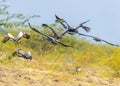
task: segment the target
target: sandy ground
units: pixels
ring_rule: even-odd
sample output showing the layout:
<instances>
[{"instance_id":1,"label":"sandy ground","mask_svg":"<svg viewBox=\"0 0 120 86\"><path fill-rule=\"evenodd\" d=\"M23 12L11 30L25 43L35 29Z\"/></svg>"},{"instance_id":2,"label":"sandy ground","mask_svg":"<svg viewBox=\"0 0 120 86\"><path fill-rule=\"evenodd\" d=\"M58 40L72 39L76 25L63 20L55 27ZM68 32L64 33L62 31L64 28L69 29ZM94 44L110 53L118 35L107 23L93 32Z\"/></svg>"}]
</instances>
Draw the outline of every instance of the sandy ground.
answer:
<instances>
[{"instance_id":1,"label":"sandy ground","mask_svg":"<svg viewBox=\"0 0 120 86\"><path fill-rule=\"evenodd\" d=\"M76 75L72 75L74 76L70 77L69 74L66 76L58 74L52 74L48 71L35 70L28 68L24 69L20 68L13 68L3 67L4 66L0 67L0 86L120 86L120 84L119 79L112 78L108 78L98 77L92 73L88 73L90 74L84 76L84 75L79 77ZM63 80L63 78L69 79L67 81Z\"/></svg>"}]
</instances>

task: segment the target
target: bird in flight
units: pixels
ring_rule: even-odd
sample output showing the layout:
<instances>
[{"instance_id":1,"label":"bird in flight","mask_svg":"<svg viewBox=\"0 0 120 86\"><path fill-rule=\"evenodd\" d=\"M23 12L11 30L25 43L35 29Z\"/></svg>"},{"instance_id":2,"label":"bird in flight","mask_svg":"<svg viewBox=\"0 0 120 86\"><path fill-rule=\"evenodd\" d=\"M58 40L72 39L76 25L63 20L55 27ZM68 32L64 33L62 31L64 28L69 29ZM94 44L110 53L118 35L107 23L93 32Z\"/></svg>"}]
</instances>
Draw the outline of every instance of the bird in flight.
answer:
<instances>
[{"instance_id":1,"label":"bird in flight","mask_svg":"<svg viewBox=\"0 0 120 86\"><path fill-rule=\"evenodd\" d=\"M83 22L77 26L75 27L71 27L65 20L60 18L56 15L55 14L56 20L56 22L58 22L66 29L67 29L69 34L73 35L74 33L78 33L79 31L78 30L80 27L86 31L87 32L89 32L91 29L88 27L83 25L88 22L90 21L88 20L84 22Z\"/></svg>"},{"instance_id":2,"label":"bird in flight","mask_svg":"<svg viewBox=\"0 0 120 86\"><path fill-rule=\"evenodd\" d=\"M31 23L28 23L29 27L34 31L40 34L46 39L50 42L55 45L59 44L65 47L72 47L70 46L65 44L54 38L53 37L43 33L34 28L29 24Z\"/></svg>"},{"instance_id":3,"label":"bird in flight","mask_svg":"<svg viewBox=\"0 0 120 86\"><path fill-rule=\"evenodd\" d=\"M107 41L97 37L93 36L80 33L77 34L87 37L93 38L93 40L95 40L97 42L104 42L110 45L119 47L119 45L111 43Z\"/></svg>"},{"instance_id":4,"label":"bird in flight","mask_svg":"<svg viewBox=\"0 0 120 86\"><path fill-rule=\"evenodd\" d=\"M19 49L11 54L14 56L16 56L16 55L20 57L23 57L24 59L28 59L32 60L32 55L30 51L29 51L26 53L24 53L22 49Z\"/></svg>"},{"instance_id":5,"label":"bird in flight","mask_svg":"<svg viewBox=\"0 0 120 86\"><path fill-rule=\"evenodd\" d=\"M23 37L27 39L31 38L29 37L31 36L25 33L21 32L20 32L17 37L16 39L11 33L9 33L7 34L2 41L4 43L5 43L9 40L12 39L15 44L18 44L21 38Z\"/></svg>"}]
</instances>

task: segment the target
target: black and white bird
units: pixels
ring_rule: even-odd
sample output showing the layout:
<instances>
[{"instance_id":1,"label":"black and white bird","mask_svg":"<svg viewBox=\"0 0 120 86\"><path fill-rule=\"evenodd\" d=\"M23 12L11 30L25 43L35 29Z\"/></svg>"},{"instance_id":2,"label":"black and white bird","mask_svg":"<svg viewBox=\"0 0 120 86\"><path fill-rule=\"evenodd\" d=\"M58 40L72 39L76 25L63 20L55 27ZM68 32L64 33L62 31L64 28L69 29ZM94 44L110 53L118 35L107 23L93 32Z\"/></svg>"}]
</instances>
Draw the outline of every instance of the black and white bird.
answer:
<instances>
[{"instance_id":1,"label":"black and white bird","mask_svg":"<svg viewBox=\"0 0 120 86\"><path fill-rule=\"evenodd\" d=\"M55 45L59 44L66 47L72 47L70 46L65 44L56 39L51 36L45 34L39 31L31 26L30 23L28 23L29 27L34 31L40 34L46 39L50 42Z\"/></svg>"},{"instance_id":2,"label":"black and white bird","mask_svg":"<svg viewBox=\"0 0 120 86\"><path fill-rule=\"evenodd\" d=\"M30 51L29 51L26 53L24 53L22 49L18 49L18 50L11 54L14 56L16 56L16 55L20 57L23 57L24 59L28 59L32 60L32 55Z\"/></svg>"},{"instance_id":3,"label":"black and white bird","mask_svg":"<svg viewBox=\"0 0 120 86\"><path fill-rule=\"evenodd\" d=\"M51 27L46 24L42 24L42 26L44 26L48 28L52 31L54 35L52 37L56 38L57 39L63 38L62 37L66 32L67 34L67 32L66 28L65 30L61 30L59 33L55 33L57 32Z\"/></svg>"},{"instance_id":4,"label":"black and white bird","mask_svg":"<svg viewBox=\"0 0 120 86\"><path fill-rule=\"evenodd\" d=\"M80 33L77 34L87 37L93 38L93 40L95 40L97 42L104 42L110 45L114 46L119 47L119 45L111 43L107 41L97 37L93 36Z\"/></svg>"},{"instance_id":5,"label":"black and white bird","mask_svg":"<svg viewBox=\"0 0 120 86\"><path fill-rule=\"evenodd\" d=\"M5 43L10 39L12 39L15 44L18 44L21 38L23 37L27 39L31 38L29 37L31 36L25 33L21 32L20 32L17 37L16 39L11 33L9 33L7 34L2 41L4 43Z\"/></svg>"},{"instance_id":6,"label":"black and white bird","mask_svg":"<svg viewBox=\"0 0 120 86\"><path fill-rule=\"evenodd\" d=\"M88 27L83 25L88 22L90 21L88 20L84 22L83 22L77 26L75 27L71 27L65 20L60 18L56 15L55 14L56 20L56 22L59 22L64 28L68 30L68 33L72 35L79 32L78 30L80 27L86 31L87 32L89 32L91 29Z\"/></svg>"},{"instance_id":7,"label":"black and white bird","mask_svg":"<svg viewBox=\"0 0 120 86\"><path fill-rule=\"evenodd\" d=\"M76 72L77 74L81 71L81 67L79 66L80 67L76 67Z\"/></svg>"}]
</instances>

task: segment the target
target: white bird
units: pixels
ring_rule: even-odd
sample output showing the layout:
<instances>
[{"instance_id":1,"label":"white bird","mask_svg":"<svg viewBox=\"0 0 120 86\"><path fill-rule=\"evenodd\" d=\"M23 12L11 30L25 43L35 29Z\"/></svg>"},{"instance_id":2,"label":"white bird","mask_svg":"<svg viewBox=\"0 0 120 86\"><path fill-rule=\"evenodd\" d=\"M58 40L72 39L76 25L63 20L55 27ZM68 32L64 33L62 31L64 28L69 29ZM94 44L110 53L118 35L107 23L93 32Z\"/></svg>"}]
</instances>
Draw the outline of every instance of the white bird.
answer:
<instances>
[{"instance_id":1,"label":"white bird","mask_svg":"<svg viewBox=\"0 0 120 86\"><path fill-rule=\"evenodd\" d=\"M13 56L18 55L16 56L23 57L24 59L28 59L32 60L32 55L30 51L29 51L26 53L24 53L22 49L19 49L13 53L12 54Z\"/></svg>"},{"instance_id":2,"label":"white bird","mask_svg":"<svg viewBox=\"0 0 120 86\"><path fill-rule=\"evenodd\" d=\"M76 71L77 73L81 71L81 67L76 67Z\"/></svg>"},{"instance_id":3,"label":"white bird","mask_svg":"<svg viewBox=\"0 0 120 86\"><path fill-rule=\"evenodd\" d=\"M31 36L27 34L22 32L19 32L18 36L17 37L16 39L11 33L9 33L7 34L2 41L4 43L5 43L10 39L12 39L15 44L18 44L20 39L23 37L27 39L31 38L29 37Z\"/></svg>"}]
</instances>

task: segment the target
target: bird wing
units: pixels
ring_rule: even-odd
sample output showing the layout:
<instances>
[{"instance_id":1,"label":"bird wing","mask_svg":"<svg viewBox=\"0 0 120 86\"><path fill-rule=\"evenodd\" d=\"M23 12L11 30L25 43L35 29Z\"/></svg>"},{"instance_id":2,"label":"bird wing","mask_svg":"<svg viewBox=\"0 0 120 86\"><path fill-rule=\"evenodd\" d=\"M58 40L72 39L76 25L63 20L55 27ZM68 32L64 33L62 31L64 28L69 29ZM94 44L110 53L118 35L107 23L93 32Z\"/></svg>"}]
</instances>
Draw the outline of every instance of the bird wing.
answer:
<instances>
[{"instance_id":1,"label":"bird wing","mask_svg":"<svg viewBox=\"0 0 120 86\"><path fill-rule=\"evenodd\" d=\"M17 55L17 51L16 51L12 53L12 57L13 56Z\"/></svg>"},{"instance_id":2,"label":"bird wing","mask_svg":"<svg viewBox=\"0 0 120 86\"><path fill-rule=\"evenodd\" d=\"M30 23L28 23L29 27L34 31L46 37L50 37L49 36L39 31L31 26Z\"/></svg>"},{"instance_id":3,"label":"bird wing","mask_svg":"<svg viewBox=\"0 0 120 86\"><path fill-rule=\"evenodd\" d=\"M32 58L31 52L29 51L25 54L24 58L29 59L31 60Z\"/></svg>"},{"instance_id":4,"label":"bird wing","mask_svg":"<svg viewBox=\"0 0 120 86\"><path fill-rule=\"evenodd\" d=\"M100 38L89 35L84 34L80 33L77 34L88 37L93 38L93 40L95 40L97 42L101 42L102 40Z\"/></svg>"},{"instance_id":5,"label":"bird wing","mask_svg":"<svg viewBox=\"0 0 120 86\"><path fill-rule=\"evenodd\" d=\"M105 40L101 40L104 42L110 45L119 47L120 46L109 42Z\"/></svg>"},{"instance_id":6,"label":"bird wing","mask_svg":"<svg viewBox=\"0 0 120 86\"><path fill-rule=\"evenodd\" d=\"M90 32L91 29L90 28L86 26L82 26L82 27L86 32Z\"/></svg>"},{"instance_id":7,"label":"bird wing","mask_svg":"<svg viewBox=\"0 0 120 86\"><path fill-rule=\"evenodd\" d=\"M10 33L9 33L6 35L12 39L15 39L13 35Z\"/></svg>"},{"instance_id":8,"label":"bird wing","mask_svg":"<svg viewBox=\"0 0 120 86\"><path fill-rule=\"evenodd\" d=\"M22 55L26 55L25 54L22 49L18 49L17 53L18 51L18 54Z\"/></svg>"},{"instance_id":9,"label":"bird wing","mask_svg":"<svg viewBox=\"0 0 120 86\"><path fill-rule=\"evenodd\" d=\"M59 22L66 30L67 28L67 26L63 23L65 20L60 18L56 15L55 14L56 20L56 22Z\"/></svg>"},{"instance_id":10,"label":"bird wing","mask_svg":"<svg viewBox=\"0 0 120 86\"><path fill-rule=\"evenodd\" d=\"M42 26L46 26L47 27L53 32L54 36L54 37L58 37L58 36L54 29L49 26L46 24L42 24Z\"/></svg>"},{"instance_id":11,"label":"bird wing","mask_svg":"<svg viewBox=\"0 0 120 86\"><path fill-rule=\"evenodd\" d=\"M95 38L93 36L80 33L77 34L88 37Z\"/></svg>"},{"instance_id":12,"label":"bird wing","mask_svg":"<svg viewBox=\"0 0 120 86\"><path fill-rule=\"evenodd\" d=\"M81 35L93 38L93 40L98 41L96 42L101 42L102 41L110 45L119 47L119 45L113 44L105 40L100 39L100 38L88 35L80 33L77 34Z\"/></svg>"},{"instance_id":13,"label":"bird wing","mask_svg":"<svg viewBox=\"0 0 120 86\"><path fill-rule=\"evenodd\" d=\"M11 37L5 36L3 40L1 41L4 43L6 43L10 38Z\"/></svg>"},{"instance_id":14,"label":"bird wing","mask_svg":"<svg viewBox=\"0 0 120 86\"><path fill-rule=\"evenodd\" d=\"M31 52L29 50L25 55L28 57L32 56Z\"/></svg>"},{"instance_id":15,"label":"bird wing","mask_svg":"<svg viewBox=\"0 0 120 86\"><path fill-rule=\"evenodd\" d=\"M31 36L25 33L23 35L24 38L29 39L30 39Z\"/></svg>"},{"instance_id":16,"label":"bird wing","mask_svg":"<svg viewBox=\"0 0 120 86\"><path fill-rule=\"evenodd\" d=\"M57 40L56 40L58 43L66 47L72 47L70 46L65 44Z\"/></svg>"},{"instance_id":17,"label":"bird wing","mask_svg":"<svg viewBox=\"0 0 120 86\"><path fill-rule=\"evenodd\" d=\"M86 20L88 21L83 22L79 25L76 27L74 28L77 29L81 27L87 32L89 32L91 29L89 27L85 26L82 25L84 24L90 21L91 20Z\"/></svg>"},{"instance_id":18,"label":"bird wing","mask_svg":"<svg viewBox=\"0 0 120 86\"><path fill-rule=\"evenodd\" d=\"M19 40L23 37L24 33L23 32L19 32L18 37L17 35L17 40Z\"/></svg>"},{"instance_id":19,"label":"bird wing","mask_svg":"<svg viewBox=\"0 0 120 86\"><path fill-rule=\"evenodd\" d=\"M60 44L66 47L72 47L61 42L57 42Z\"/></svg>"},{"instance_id":20,"label":"bird wing","mask_svg":"<svg viewBox=\"0 0 120 86\"><path fill-rule=\"evenodd\" d=\"M98 42L101 42L102 41L110 45L119 47L119 45L113 44L105 40L101 39L97 37L94 37L94 40Z\"/></svg>"}]
</instances>

